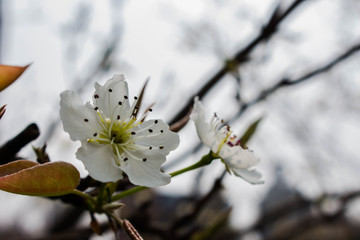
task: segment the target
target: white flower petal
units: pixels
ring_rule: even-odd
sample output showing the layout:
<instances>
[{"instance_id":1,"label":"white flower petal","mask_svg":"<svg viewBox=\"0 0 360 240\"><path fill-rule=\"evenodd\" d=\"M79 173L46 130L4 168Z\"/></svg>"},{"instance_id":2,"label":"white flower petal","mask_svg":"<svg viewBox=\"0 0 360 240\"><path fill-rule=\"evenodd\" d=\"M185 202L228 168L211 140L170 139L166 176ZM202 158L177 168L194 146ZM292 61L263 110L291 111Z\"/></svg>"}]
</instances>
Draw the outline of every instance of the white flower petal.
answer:
<instances>
[{"instance_id":1,"label":"white flower petal","mask_svg":"<svg viewBox=\"0 0 360 240\"><path fill-rule=\"evenodd\" d=\"M145 146L149 147L153 147L153 149L159 151L166 156L171 151L177 148L179 144L179 138L178 134L173 132L169 130L169 126L161 120L148 120L137 126L132 129L136 133L134 136L135 141L137 145Z\"/></svg>"},{"instance_id":2,"label":"white flower petal","mask_svg":"<svg viewBox=\"0 0 360 240\"><path fill-rule=\"evenodd\" d=\"M257 171L256 170L240 169L232 169L235 175L236 175L242 178L248 182L254 184L261 184L265 182L261 180L262 175Z\"/></svg>"},{"instance_id":3,"label":"white flower petal","mask_svg":"<svg viewBox=\"0 0 360 240\"><path fill-rule=\"evenodd\" d=\"M65 91L60 94L61 99L60 104L60 116L63 123L64 130L69 133L72 140L85 140L93 136L94 133L102 131L101 127L98 123L98 119L97 113L92 106L88 103L84 105L79 96L75 93L71 91Z\"/></svg>"},{"instance_id":4,"label":"white flower petal","mask_svg":"<svg viewBox=\"0 0 360 240\"><path fill-rule=\"evenodd\" d=\"M208 146L210 146L205 143L209 133L211 132L211 128L209 123L205 121L205 110L202 104L199 100L198 97L195 97L194 101L194 105L192 113L191 112L190 118L194 121L199 138Z\"/></svg>"},{"instance_id":5,"label":"white flower petal","mask_svg":"<svg viewBox=\"0 0 360 240\"><path fill-rule=\"evenodd\" d=\"M242 169L251 167L255 165L259 162L259 160L250 150L246 150L244 149L240 146L230 146L226 144L224 144L221 148L219 155L226 163L230 168L233 168Z\"/></svg>"},{"instance_id":6,"label":"white flower petal","mask_svg":"<svg viewBox=\"0 0 360 240\"><path fill-rule=\"evenodd\" d=\"M126 153L125 155L128 159L122 169L128 176L131 183L138 185L149 187L155 187L165 185L170 183L170 175L164 173L160 171L161 164L167 159L162 155L155 151L147 151L147 154L145 156L143 151L133 151L130 153Z\"/></svg>"},{"instance_id":7,"label":"white flower petal","mask_svg":"<svg viewBox=\"0 0 360 240\"><path fill-rule=\"evenodd\" d=\"M194 122L195 124L197 133L201 141L207 146L214 152L218 151L219 144L221 143L221 139L219 142L217 135L216 137L216 133L210 123L206 121L205 116L205 110L201 102L198 97L195 97L194 102L194 107L190 117Z\"/></svg>"},{"instance_id":8,"label":"white flower petal","mask_svg":"<svg viewBox=\"0 0 360 240\"><path fill-rule=\"evenodd\" d=\"M83 141L81 146L76 153L76 157L84 163L85 167L88 171L90 176L95 179L102 182L115 182L123 178L122 175L122 170L115 164L114 160L114 155L110 146L111 145L95 144L84 142Z\"/></svg>"},{"instance_id":9,"label":"white flower petal","mask_svg":"<svg viewBox=\"0 0 360 240\"><path fill-rule=\"evenodd\" d=\"M102 86L95 82L95 92L93 96L93 103L95 107L98 107L104 117L113 120L117 119L117 115L124 117L128 117L131 113L129 112L130 108L128 92L128 86L126 81L124 75L120 74L116 74L110 79Z\"/></svg>"}]
</instances>

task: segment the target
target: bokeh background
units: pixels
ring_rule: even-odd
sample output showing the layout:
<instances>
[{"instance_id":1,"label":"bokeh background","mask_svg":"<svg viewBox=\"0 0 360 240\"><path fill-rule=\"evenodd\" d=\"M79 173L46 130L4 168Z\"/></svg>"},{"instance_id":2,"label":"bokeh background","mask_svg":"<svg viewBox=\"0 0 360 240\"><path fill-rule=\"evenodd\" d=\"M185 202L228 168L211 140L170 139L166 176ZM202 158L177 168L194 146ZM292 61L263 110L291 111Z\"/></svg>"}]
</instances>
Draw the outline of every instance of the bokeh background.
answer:
<instances>
[{"instance_id":1,"label":"bokeh background","mask_svg":"<svg viewBox=\"0 0 360 240\"><path fill-rule=\"evenodd\" d=\"M150 79L144 99L144 106L156 103L150 118L162 118L170 124L185 105L212 79L222 73L216 84L211 84L201 95L210 116L213 112L230 123L234 132L241 135L252 122L263 116L258 129L248 145L262 161L256 168L262 173L266 184L253 186L234 176L227 175L222 180L222 188L217 194L226 208L233 206L226 226L234 233L230 239L356 239L360 236L359 225L360 155L360 103L360 2L355 0L270 0L146 1L87 1L1 0L0 5L0 60L1 64L20 65L32 64L22 77L0 95L1 104L7 104L7 111L0 123L0 145L4 143L34 121L39 126L41 136L18 154L25 159L36 159L31 146L41 147L46 141L48 154L53 161L60 160L71 162L80 170L83 177L88 176L84 166L74 156L79 143L73 142L63 130L59 117L59 93L69 88L81 94L84 101L91 98L94 82L103 83L115 73L124 73L128 81L131 95L137 95L146 79ZM61 202L0 192L0 231L16 231L28 234L26 239L46 239L48 223L54 223L64 207ZM170 185L156 189L159 195L177 200L191 197L195 201L208 193L223 170L222 163L213 163L211 166L174 178ZM169 172L179 169L196 161L209 150L199 145L194 125L191 121L180 131L181 145L169 158L163 168ZM87 226L90 217L84 215L76 226ZM113 239L110 234L90 239Z\"/></svg>"}]
</instances>

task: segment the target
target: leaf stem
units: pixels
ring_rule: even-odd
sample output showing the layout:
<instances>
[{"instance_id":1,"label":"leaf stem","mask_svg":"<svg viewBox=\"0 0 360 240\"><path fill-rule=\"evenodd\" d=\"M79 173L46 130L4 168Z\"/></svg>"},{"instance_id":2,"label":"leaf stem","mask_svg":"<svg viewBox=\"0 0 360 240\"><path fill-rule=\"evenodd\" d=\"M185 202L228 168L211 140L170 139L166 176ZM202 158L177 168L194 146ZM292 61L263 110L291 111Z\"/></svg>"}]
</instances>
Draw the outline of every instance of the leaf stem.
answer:
<instances>
[{"instance_id":1,"label":"leaf stem","mask_svg":"<svg viewBox=\"0 0 360 240\"><path fill-rule=\"evenodd\" d=\"M131 195L135 193L143 190L148 189L148 187L140 186L136 186L138 187L134 187L119 193L112 196L111 200L112 202L115 201L119 200L127 196Z\"/></svg>"},{"instance_id":2,"label":"leaf stem","mask_svg":"<svg viewBox=\"0 0 360 240\"><path fill-rule=\"evenodd\" d=\"M96 203L95 199L94 199L90 196L87 194L76 189L74 189L69 193L74 194L81 197L85 199L94 206L96 205Z\"/></svg>"}]
</instances>

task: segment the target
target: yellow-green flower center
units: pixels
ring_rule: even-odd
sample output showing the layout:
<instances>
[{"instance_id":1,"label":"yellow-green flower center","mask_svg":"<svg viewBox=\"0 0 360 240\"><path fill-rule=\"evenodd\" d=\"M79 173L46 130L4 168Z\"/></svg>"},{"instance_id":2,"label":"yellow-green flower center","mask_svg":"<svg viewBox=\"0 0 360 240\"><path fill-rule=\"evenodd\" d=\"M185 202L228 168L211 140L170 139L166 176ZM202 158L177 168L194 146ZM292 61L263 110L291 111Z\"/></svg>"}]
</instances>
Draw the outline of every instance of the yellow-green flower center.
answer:
<instances>
[{"instance_id":1,"label":"yellow-green flower center","mask_svg":"<svg viewBox=\"0 0 360 240\"><path fill-rule=\"evenodd\" d=\"M132 118L130 121L125 122L118 120L112 121L109 119L103 119L99 114L102 125L104 130L100 133L94 133L94 138L87 139L89 143L106 144L111 145L113 152L118 158L114 159L116 164L119 166L120 164L121 155L128 150L134 150L136 147L133 138L131 136L136 134L136 132L130 130L142 122L136 122L136 118Z\"/></svg>"},{"instance_id":2,"label":"yellow-green flower center","mask_svg":"<svg viewBox=\"0 0 360 240\"><path fill-rule=\"evenodd\" d=\"M95 133L93 138L88 139L88 142L93 143L106 144L110 144L114 147L121 147L116 151L121 153L123 152L122 147L131 148L132 143L131 139L131 135L135 135L135 132L130 130L141 123L136 123L136 118L132 118L129 122L123 122L119 120L111 121L110 119L106 119L100 118L103 126L103 131L100 133Z\"/></svg>"},{"instance_id":3,"label":"yellow-green flower center","mask_svg":"<svg viewBox=\"0 0 360 240\"><path fill-rule=\"evenodd\" d=\"M131 133L130 130L132 127L131 125L130 127L125 123L120 123L117 121L118 122L114 123L111 129L109 136L113 143L118 144L124 144L129 142Z\"/></svg>"}]
</instances>

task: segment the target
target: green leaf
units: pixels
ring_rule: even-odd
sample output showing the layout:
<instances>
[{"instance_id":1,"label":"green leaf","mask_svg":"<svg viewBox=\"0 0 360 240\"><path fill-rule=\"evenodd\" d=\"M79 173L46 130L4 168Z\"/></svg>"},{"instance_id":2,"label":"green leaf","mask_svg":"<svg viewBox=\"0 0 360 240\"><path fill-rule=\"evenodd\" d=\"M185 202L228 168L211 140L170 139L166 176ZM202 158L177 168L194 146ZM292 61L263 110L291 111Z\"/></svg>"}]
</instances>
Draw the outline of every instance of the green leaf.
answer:
<instances>
[{"instance_id":1,"label":"green leaf","mask_svg":"<svg viewBox=\"0 0 360 240\"><path fill-rule=\"evenodd\" d=\"M20 77L23 72L30 66L28 65L27 65L23 67L18 66L0 65L0 91L4 90L7 87Z\"/></svg>"},{"instance_id":2,"label":"green leaf","mask_svg":"<svg viewBox=\"0 0 360 240\"><path fill-rule=\"evenodd\" d=\"M246 148L246 144L251 138L255 132L258 126L258 125L262 119L262 117L260 117L260 118L251 124L247 129L243 135L240 139L241 139L241 144L240 142L241 147Z\"/></svg>"},{"instance_id":3,"label":"green leaf","mask_svg":"<svg viewBox=\"0 0 360 240\"><path fill-rule=\"evenodd\" d=\"M77 169L69 163L63 162L53 162L42 164L26 160L19 160L0 166L0 190L18 194L34 196L56 196L71 193L72 190L76 188L80 180L80 175Z\"/></svg>"}]
</instances>

